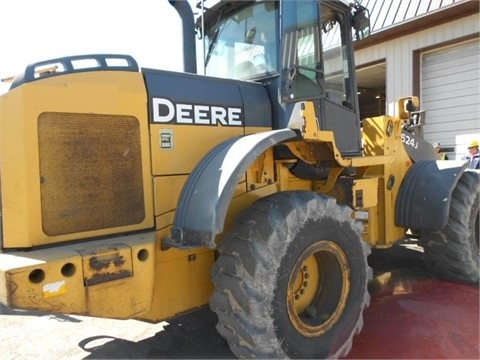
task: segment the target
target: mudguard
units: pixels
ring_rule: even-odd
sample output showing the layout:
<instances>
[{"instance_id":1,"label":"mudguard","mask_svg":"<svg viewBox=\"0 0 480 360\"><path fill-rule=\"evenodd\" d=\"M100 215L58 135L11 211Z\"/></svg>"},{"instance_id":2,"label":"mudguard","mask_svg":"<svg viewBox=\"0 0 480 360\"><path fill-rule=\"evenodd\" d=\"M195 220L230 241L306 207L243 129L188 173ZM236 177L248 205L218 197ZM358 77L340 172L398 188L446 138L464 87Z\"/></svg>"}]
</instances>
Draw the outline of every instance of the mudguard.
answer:
<instances>
[{"instance_id":1,"label":"mudguard","mask_svg":"<svg viewBox=\"0 0 480 360\"><path fill-rule=\"evenodd\" d=\"M235 189L245 172L258 156L274 145L297 136L296 132L290 129L281 129L234 138L227 140L213 148L195 167L188 178L181 192L177 206L170 239L165 239L164 245L184 248L205 246L211 248L215 248L214 237L222 231L227 210Z\"/></svg>"},{"instance_id":2,"label":"mudguard","mask_svg":"<svg viewBox=\"0 0 480 360\"><path fill-rule=\"evenodd\" d=\"M439 160L435 161L426 160L414 163L407 173L401 184L396 202L395 217L395 225L418 230L440 231L446 226L448 221L451 197L453 191L461 175L467 167L468 163L464 161Z\"/></svg>"},{"instance_id":3,"label":"mudguard","mask_svg":"<svg viewBox=\"0 0 480 360\"><path fill-rule=\"evenodd\" d=\"M424 160L438 160L439 156L432 145L419 136L411 133L405 130L402 130L401 138L408 155L414 162L418 162Z\"/></svg>"}]
</instances>

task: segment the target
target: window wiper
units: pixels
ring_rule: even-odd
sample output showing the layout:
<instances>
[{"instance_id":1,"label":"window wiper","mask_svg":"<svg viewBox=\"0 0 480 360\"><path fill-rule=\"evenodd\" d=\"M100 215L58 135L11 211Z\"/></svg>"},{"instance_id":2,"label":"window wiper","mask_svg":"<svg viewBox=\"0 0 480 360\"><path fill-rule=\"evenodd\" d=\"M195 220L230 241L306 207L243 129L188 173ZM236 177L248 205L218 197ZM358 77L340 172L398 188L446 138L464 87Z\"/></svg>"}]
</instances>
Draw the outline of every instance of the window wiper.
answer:
<instances>
[{"instance_id":1,"label":"window wiper","mask_svg":"<svg viewBox=\"0 0 480 360\"><path fill-rule=\"evenodd\" d=\"M219 27L218 29L217 27L213 36L212 40L209 45L208 50L205 61L205 66L208 65L209 61L214 50L217 44L218 37L220 33Z\"/></svg>"},{"instance_id":2,"label":"window wiper","mask_svg":"<svg viewBox=\"0 0 480 360\"><path fill-rule=\"evenodd\" d=\"M221 32L219 25L221 21L224 17L224 12L222 9L216 20L215 27L215 31L209 46L205 60L205 67L207 66L213 52L217 44L218 38Z\"/></svg>"}]
</instances>

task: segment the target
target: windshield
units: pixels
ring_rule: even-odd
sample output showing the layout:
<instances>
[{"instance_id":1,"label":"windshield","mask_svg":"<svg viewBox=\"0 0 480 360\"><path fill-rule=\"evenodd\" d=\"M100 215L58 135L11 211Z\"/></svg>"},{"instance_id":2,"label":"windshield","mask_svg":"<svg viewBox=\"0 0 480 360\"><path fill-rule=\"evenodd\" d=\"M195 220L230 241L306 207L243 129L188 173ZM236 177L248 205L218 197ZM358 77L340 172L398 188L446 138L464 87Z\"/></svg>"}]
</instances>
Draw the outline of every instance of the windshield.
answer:
<instances>
[{"instance_id":1,"label":"windshield","mask_svg":"<svg viewBox=\"0 0 480 360\"><path fill-rule=\"evenodd\" d=\"M278 36L277 31L277 2L267 2L263 3L252 3L245 7L242 7L210 21L205 31L205 42L206 46L205 53L206 75L218 77L245 80L255 78L278 72L277 57Z\"/></svg>"}]
</instances>

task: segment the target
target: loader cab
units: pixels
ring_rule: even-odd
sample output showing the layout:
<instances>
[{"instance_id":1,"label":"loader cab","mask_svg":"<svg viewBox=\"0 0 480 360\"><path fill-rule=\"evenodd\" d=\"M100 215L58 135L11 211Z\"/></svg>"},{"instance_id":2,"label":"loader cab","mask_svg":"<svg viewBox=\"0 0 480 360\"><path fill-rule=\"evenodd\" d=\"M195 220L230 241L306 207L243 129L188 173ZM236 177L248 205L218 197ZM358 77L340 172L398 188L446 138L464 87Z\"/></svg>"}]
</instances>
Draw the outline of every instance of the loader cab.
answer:
<instances>
[{"instance_id":1,"label":"loader cab","mask_svg":"<svg viewBox=\"0 0 480 360\"><path fill-rule=\"evenodd\" d=\"M204 66L206 75L239 80L262 82L268 90L274 116L271 126L275 129L292 127L292 114L299 101L310 100L314 102L321 130L334 131L337 145L344 156L353 156L361 154L360 124L352 38L354 31L358 36L368 34L369 21L366 10L358 5L352 7L342 1L330 1L304 0L302 1L260 1L255 2L235 1L221 1L205 12L204 16L197 21L197 27L204 36L205 52Z\"/></svg>"}]
</instances>

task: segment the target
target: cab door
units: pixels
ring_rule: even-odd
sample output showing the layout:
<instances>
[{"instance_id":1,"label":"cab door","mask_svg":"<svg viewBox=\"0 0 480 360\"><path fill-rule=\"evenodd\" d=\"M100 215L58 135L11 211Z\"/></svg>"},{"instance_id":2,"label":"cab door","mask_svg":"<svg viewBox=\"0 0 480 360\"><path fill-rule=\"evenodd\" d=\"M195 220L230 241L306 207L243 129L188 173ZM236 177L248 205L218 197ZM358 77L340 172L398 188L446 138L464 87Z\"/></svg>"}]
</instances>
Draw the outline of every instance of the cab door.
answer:
<instances>
[{"instance_id":1,"label":"cab door","mask_svg":"<svg viewBox=\"0 0 480 360\"><path fill-rule=\"evenodd\" d=\"M324 96L321 108L321 123L322 129L334 131L336 143L343 155L358 155L361 151L361 140L358 101L356 90L355 70L351 37L349 33L351 29L348 13L323 5L322 9L324 13L329 14L326 22L322 24L321 36L322 42L323 75L324 79Z\"/></svg>"},{"instance_id":2,"label":"cab door","mask_svg":"<svg viewBox=\"0 0 480 360\"><path fill-rule=\"evenodd\" d=\"M282 100L286 102L296 102L310 99L314 102L320 129L334 132L337 146L344 156L355 156L361 154L361 140L358 101L356 91L355 68L353 58L353 47L351 39L351 20L349 7L332 5L315 1L289 1L283 2L283 20L282 24L283 46L281 57L283 82Z\"/></svg>"}]
</instances>

